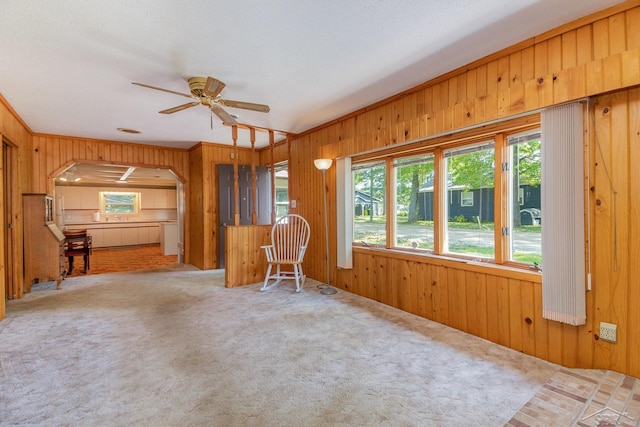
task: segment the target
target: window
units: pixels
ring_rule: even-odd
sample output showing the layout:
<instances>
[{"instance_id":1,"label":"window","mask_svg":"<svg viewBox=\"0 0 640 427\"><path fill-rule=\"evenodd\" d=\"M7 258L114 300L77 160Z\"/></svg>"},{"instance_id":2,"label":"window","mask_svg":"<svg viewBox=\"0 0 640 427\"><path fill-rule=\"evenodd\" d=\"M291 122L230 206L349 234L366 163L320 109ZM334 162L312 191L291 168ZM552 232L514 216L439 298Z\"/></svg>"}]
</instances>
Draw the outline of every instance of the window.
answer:
<instances>
[{"instance_id":1,"label":"window","mask_svg":"<svg viewBox=\"0 0 640 427\"><path fill-rule=\"evenodd\" d=\"M354 191L354 222L353 226L354 232L354 242L367 245L386 246L386 189L386 163L382 162L356 164L352 167Z\"/></svg>"},{"instance_id":2,"label":"window","mask_svg":"<svg viewBox=\"0 0 640 427\"><path fill-rule=\"evenodd\" d=\"M522 134L514 135L507 138L509 156L508 191L509 198L507 203L510 235L510 241L508 255L508 260L518 262L542 264L541 227L542 222L541 199L541 133L539 129Z\"/></svg>"},{"instance_id":3,"label":"window","mask_svg":"<svg viewBox=\"0 0 640 427\"><path fill-rule=\"evenodd\" d=\"M433 154L424 155L398 159L394 162L395 178L395 233L396 237L395 246L403 248L434 250L434 231L433 227L434 213L434 165Z\"/></svg>"},{"instance_id":4,"label":"window","mask_svg":"<svg viewBox=\"0 0 640 427\"><path fill-rule=\"evenodd\" d=\"M100 209L103 214L138 214L140 207L140 192L100 192L99 195Z\"/></svg>"},{"instance_id":5,"label":"window","mask_svg":"<svg viewBox=\"0 0 640 427\"><path fill-rule=\"evenodd\" d=\"M275 193L276 217L277 219L288 214L289 207L288 190L288 164L285 162L275 166L274 176L275 174Z\"/></svg>"},{"instance_id":6,"label":"window","mask_svg":"<svg viewBox=\"0 0 640 427\"><path fill-rule=\"evenodd\" d=\"M460 205L463 207L472 207L474 204L474 193L471 191L464 191L459 195L461 196L460 201Z\"/></svg>"},{"instance_id":7,"label":"window","mask_svg":"<svg viewBox=\"0 0 640 427\"><path fill-rule=\"evenodd\" d=\"M492 141L479 144L457 148L445 151L447 184L445 197L447 210L443 251L453 253L485 258L491 258L495 257L494 233L494 170L495 166L494 157L494 144ZM464 204L463 197L471 198L472 204ZM472 203L477 197L477 204Z\"/></svg>"},{"instance_id":8,"label":"window","mask_svg":"<svg viewBox=\"0 0 640 427\"><path fill-rule=\"evenodd\" d=\"M414 142L375 152L376 159L366 159L364 154L357 157L360 163L349 161L353 180L353 198L345 197L349 202L354 201L354 208L342 211L354 214L346 223L353 224L353 244L395 250L408 250L474 261L521 266L541 263L541 238L542 220L541 197L541 135L539 117L530 116L506 122L489 134L473 135L472 131L460 134L460 139L454 134Z\"/></svg>"},{"instance_id":9,"label":"window","mask_svg":"<svg viewBox=\"0 0 640 427\"><path fill-rule=\"evenodd\" d=\"M519 206L523 206L524 204L524 188L520 187L519 189L518 187L518 204Z\"/></svg>"}]
</instances>

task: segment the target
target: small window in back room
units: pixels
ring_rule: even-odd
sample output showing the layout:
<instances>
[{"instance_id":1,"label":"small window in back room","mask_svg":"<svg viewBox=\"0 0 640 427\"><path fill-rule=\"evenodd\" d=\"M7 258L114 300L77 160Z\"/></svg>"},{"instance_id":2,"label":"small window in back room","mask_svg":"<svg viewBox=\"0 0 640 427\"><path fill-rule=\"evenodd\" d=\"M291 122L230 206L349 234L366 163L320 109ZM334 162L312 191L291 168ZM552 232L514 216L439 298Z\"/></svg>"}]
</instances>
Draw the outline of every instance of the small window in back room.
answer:
<instances>
[{"instance_id":1,"label":"small window in back room","mask_svg":"<svg viewBox=\"0 0 640 427\"><path fill-rule=\"evenodd\" d=\"M103 214L138 214L140 207L140 192L100 192L99 195L100 209Z\"/></svg>"}]
</instances>

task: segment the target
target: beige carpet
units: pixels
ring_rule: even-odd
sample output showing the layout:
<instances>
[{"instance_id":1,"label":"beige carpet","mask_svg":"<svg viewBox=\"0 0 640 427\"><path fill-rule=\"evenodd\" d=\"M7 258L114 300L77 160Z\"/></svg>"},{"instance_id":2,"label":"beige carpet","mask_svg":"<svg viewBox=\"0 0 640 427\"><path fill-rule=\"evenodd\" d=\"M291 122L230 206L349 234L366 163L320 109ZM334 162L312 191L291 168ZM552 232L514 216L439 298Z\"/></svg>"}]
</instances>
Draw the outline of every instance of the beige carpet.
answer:
<instances>
[{"instance_id":1,"label":"beige carpet","mask_svg":"<svg viewBox=\"0 0 640 427\"><path fill-rule=\"evenodd\" d=\"M232 289L223 288L224 271L199 271L187 266L140 272L70 277L57 292L53 283L38 284L24 299L8 301L8 318L0 323L0 425L211 426L493 426L506 424L559 368L548 363L412 315L345 292L323 297L310 279L299 295L288 282L270 291L259 293L260 284Z\"/></svg>"}]
</instances>

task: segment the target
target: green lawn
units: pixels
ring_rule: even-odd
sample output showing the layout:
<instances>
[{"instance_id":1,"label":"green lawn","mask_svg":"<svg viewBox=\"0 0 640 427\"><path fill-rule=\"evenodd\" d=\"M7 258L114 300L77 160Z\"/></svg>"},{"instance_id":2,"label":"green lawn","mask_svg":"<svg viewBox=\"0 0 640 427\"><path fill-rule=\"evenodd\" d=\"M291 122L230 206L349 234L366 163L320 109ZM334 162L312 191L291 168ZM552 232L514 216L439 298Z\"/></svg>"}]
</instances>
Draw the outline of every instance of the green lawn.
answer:
<instances>
[{"instance_id":1,"label":"green lawn","mask_svg":"<svg viewBox=\"0 0 640 427\"><path fill-rule=\"evenodd\" d=\"M357 232L357 224L378 224L382 226L386 225L386 217L382 216L374 216L372 220L369 216L361 216L354 218L356 229L354 236L354 241L359 242L365 242L371 245L384 245L386 237L384 233L370 233L363 231ZM429 241L425 239L421 239L419 230L427 227L431 229L434 225L433 221L418 221L412 224L406 224L406 217L402 217L398 218L398 225L408 226L416 228L415 237L409 238L399 238L398 243L398 247L403 247L412 248L415 241L416 249L429 250L434 250L433 241ZM495 258L494 248L486 246L477 246L466 244L451 244L449 248L452 253L464 254L489 258ZM531 264L536 263L542 265L541 254L523 253L516 253L514 255L514 261ZM448 223L449 229L467 229L471 230L478 229L478 224L473 222L458 222L452 221ZM541 233L541 225L523 225L516 228L515 231L523 233ZM492 230L494 226L494 222L484 222L480 224L482 230Z\"/></svg>"}]
</instances>

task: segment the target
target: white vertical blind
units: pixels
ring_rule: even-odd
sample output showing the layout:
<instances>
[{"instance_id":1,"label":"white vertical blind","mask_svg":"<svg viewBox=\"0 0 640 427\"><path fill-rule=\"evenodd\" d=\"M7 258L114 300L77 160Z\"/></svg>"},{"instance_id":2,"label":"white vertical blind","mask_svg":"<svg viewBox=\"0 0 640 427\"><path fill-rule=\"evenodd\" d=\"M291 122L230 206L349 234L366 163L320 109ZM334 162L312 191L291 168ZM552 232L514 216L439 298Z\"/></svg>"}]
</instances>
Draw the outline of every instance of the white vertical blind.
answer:
<instances>
[{"instance_id":1,"label":"white vertical blind","mask_svg":"<svg viewBox=\"0 0 640 427\"><path fill-rule=\"evenodd\" d=\"M351 162L350 157L336 159L336 200L337 222L337 268L350 269L353 267L352 256L352 252L354 200L353 193Z\"/></svg>"},{"instance_id":2,"label":"white vertical blind","mask_svg":"<svg viewBox=\"0 0 640 427\"><path fill-rule=\"evenodd\" d=\"M573 325L582 325L586 323L585 288L584 190L583 135L583 108L581 103L572 103L546 109L542 113L542 279L543 317L552 320Z\"/></svg>"}]
</instances>

